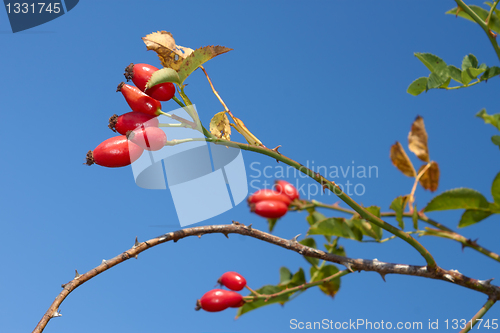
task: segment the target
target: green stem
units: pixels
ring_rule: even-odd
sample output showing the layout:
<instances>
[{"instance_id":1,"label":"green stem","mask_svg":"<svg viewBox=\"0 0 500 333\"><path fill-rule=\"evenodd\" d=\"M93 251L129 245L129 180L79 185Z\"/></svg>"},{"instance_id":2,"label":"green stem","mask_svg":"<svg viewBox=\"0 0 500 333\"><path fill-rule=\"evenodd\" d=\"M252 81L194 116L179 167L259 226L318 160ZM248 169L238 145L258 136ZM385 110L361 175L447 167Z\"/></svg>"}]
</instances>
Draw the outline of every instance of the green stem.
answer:
<instances>
[{"instance_id":1,"label":"green stem","mask_svg":"<svg viewBox=\"0 0 500 333\"><path fill-rule=\"evenodd\" d=\"M491 7L486 20L487 27L489 28L491 22L491 18L494 12L497 5L500 0L498 0L494 2Z\"/></svg>"},{"instance_id":2,"label":"green stem","mask_svg":"<svg viewBox=\"0 0 500 333\"><path fill-rule=\"evenodd\" d=\"M494 49L499 60L500 60L500 49L497 43L495 38L491 35L490 30L487 23L482 20L470 7L461 0L455 0L455 1L460 8L465 12L484 30ZM493 10L493 5L492 8Z\"/></svg>"},{"instance_id":3,"label":"green stem","mask_svg":"<svg viewBox=\"0 0 500 333\"><path fill-rule=\"evenodd\" d=\"M458 86L454 87L440 87L437 89L454 90L463 88L467 88L469 87L477 84L481 82L480 80L479 80L475 82L467 85Z\"/></svg>"},{"instance_id":4,"label":"green stem","mask_svg":"<svg viewBox=\"0 0 500 333\"><path fill-rule=\"evenodd\" d=\"M483 307L479 310L473 318L469 321L464 329L459 332L461 333L465 333L470 331L476 324L478 320L482 318L487 311L495 304L496 300L490 297Z\"/></svg>"},{"instance_id":5,"label":"green stem","mask_svg":"<svg viewBox=\"0 0 500 333\"><path fill-rule=\"evenodd\" d=\"M184 103L181 102L183 101L180 101L175 95L171 98L176 102L183 108L185 107Z\"/></svg>"},{"instance_id":6,"label":"green stem","mask_svg":"<svg viewBox=\"0 0 500 333\"><path fill-rule=\"evenodd\" d=\"M434 259L427 249L424 247L415 239L410 235L375 216L361 206L345 193L344 193L340 187L333 182L326 180L324 177L299 163L281 154L274 150L264 147L246 144L220 139L207 138L206 141L213 143L255 152L271 157L288 165L293 167L319 183L325 188L330 190L355 211L364 219L373 223L378 226L402 239L416 249L424 258L427 264L430 269L435 269L437 265Z\"/></svg>"}]
</instances>

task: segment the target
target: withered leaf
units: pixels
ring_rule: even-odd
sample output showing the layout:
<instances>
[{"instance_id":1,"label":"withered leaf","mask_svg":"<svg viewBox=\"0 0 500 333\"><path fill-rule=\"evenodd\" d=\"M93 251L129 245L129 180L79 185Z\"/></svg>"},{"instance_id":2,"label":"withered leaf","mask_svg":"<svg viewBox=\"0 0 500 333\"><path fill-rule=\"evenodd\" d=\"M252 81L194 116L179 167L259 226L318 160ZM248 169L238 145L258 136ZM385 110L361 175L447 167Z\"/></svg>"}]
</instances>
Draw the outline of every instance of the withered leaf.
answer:
<instances>
[{"instance_id":1,"label":"withered leaf","mask_svg":"<svg viewBox=\"0 0 500 333\"><path fill-rule=\"evenodd\" d=\"M241 120L233 116L232 117L232 118L235 123L236 124L229 124L233 127L241 134L245 137L246 141L251 145L259 146L263 146L262 142L250 132Z\"/></svg>"},{"instance_id":2,"label":"withered leaf","mask_svg":"<svg viewBox=\"0 0 500 333\"><path fill-rule=\"evenodd\" d=\"M223 139L230 140L231 130L231 126L230 126L228 118L225 111L215 114L210 123L210 132L217 137Z\"/></svg>"},{"instance_id":3,"label":"withered leaf","mask_svg":"<svg viewBox=\"0 0 500 333\"><path fill-rule=\"evenodd\" d=\"M402 146L399 142L397 142L391 146L390 155L391 160L394 165L405 175L409 177L415 177L416 173L414 168L409 158L404 150Z\"/></svg>"},{"instance_id":4,"label":"withered leaf","mask_svg":"<svg viewBox=\"0 0 500 333\"><path fill-rule=\"evenodd\" d=\"M190 54L183 62L180 67L178 71L179 76L182 83L191 73L204 63L213 58L219 55L227 52L233 50L223 46L206 46L197 49Z\"/></svg>"},{"instance_id":5,"label":"withered leaf","mask_svg":"<svg viewBox=\"0 0 500 333\"><path fill-rule=\"evenodd\" d=\"M425 189L430 191L433 192L437 190L439 183L440 172L439 168L438 163L432 161L430 166L421 177L419 180L420 185ZM420 173L425 167L427 165L423 164L420 168L418 172Z\"/></svg>"},{"instance_id":6,"label":"withered leaf","mask_svg":"<svg viewBox=\"0 0 500 333\"><path fill-rule=\"evenodd\" d=\"M146 45L148 50L152 50L157 53L163 66L164 67L171 68L177 71L179 70L185 58L187 58L193 51L192 49L185 47L180 46L175 44L175 41L171 33L166 31L157 31L159 32L154 32L145 36L142 39Z\"/></svg>"},{"instance_id":7,"label":"withered leaf","mask_svg":"<svg viewBox=\"0 0 500 333\"><path fill-rule=\"evenodd\" d=\"M411 130L408 135L409 149L421 160L428 163L430 161L429 157L428 148L428 136L425 127L423 119L420 115L415 120L412 125Z\"/></svg>"}]
</instances>

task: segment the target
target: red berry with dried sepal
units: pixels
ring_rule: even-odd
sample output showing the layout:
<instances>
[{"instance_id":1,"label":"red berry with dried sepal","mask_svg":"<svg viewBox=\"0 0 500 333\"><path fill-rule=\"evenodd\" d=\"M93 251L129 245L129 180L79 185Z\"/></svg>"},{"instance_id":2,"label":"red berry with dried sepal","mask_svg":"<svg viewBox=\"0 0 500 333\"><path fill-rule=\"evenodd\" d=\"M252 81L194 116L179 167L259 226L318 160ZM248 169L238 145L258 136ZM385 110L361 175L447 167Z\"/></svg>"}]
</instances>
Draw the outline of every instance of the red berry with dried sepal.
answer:
<instances>
[{"instance_id":1,"label":"red berry with dried sepal","mask_svg":"<svg viewBox=\"0 0 500 333\"><path fill-rule=\"evenodd\" d=\"M108 167L121 167L129 165L138 159L143 154L143 149L134 143L129 141L125 135L121 135L107 139L96 147L94 150L87 153L87 165L97 164L98 165Z\"/></svg>"},{"instance_id":2,"label":"red berry with dried sepal","mask_svg":"<svg viewBox=\"0 0 500 333\"><path fill-rule=\"evenodd\" d=\"M278 201L264 200L251 205L251 211L262 217L269 218L280 218L286 214L288 210L288 206L282 201Z\"/></svg>"},{"instance_id":3,"label":"red berry with dried sepal","mask_svg":"<svg viewBox=\"0 0 500 333\"><path fill-rule=\"evenodd\" d=\"M159 121L156 117L145 113L137 112L132 111L118 116L116 114L110 117L108 127L115 132L125 135L130 131L132 131L142 126L147 127L158 127Z\"/></svg>"},{"instance_id":4,"label":"red berry with dried sepal","mask_svg":"<svg viewBox=\"0 0 500 333\"><path fill-rule=\"evenodd\" d=\"M132 80L135 85L142 91L148 95L160 101L167 101L171 99L175 94L176 90L174 84L169 82L156 85L146 90L145 89L147 83L151 77L154 72L158 71L158 68L147 64L135 64L131 63L130 65L126 67L124 74L127 80L127 81Z\"/></svg>"},{"instance_id":5,"label":"red berry with dried sepal","mask_svg":"<svg viewBox=\"0 0 500 333\"><path fill-rule=\"evenodd\" d=\"M123 82L118 85L117 90L121 92L125 98L132 111L145 113L153 116L157 116L161 114L161 103L157 100L151 97L140 90L136 87L126 84Z\"/></svg>"},{"instance_id":6,"label":"red berry with dried sepal","mask_svg":"<svg viewBox=\"0 0 500 333\"><path fill-rule=\"evenodd\" d=\"M275 187L276 191L289 197L291 201L296 200L294 199L299 199L299 193L297 189L290 183L283 180L277 180L275 183Z\"/></svg>"},{"instance_id":7,"label":"red berry with dried sepal","mask_svg":"<svg viewBox=\"0 0 500 333\"><path fill-rule=\"evenodd\" d=\"M238 273L234 272L226 272L218 279L218 283L234 291L239 291L243 289L246 285L246 280L243 276Z\"/></svg>"},{"instance_id":8,"label":"red berry with dried sepal","mask_svg":"<svg viewBox=\"0 0 500 333\"><path fill-rule=\"evenodd\" d=\"M196 310L203 309L209 312L217 312L222 311L230 307L239 307L243 305L244 301L242 295L239 294L233 291L224 290L220 289L214 289L202 295L202 298L197 301L197 305Z\"/></svg>"},{"instance_id":9,"label":"red berry with dried sepal","mask_svg":"<svg viewBox=\"0 0 500 333\"><path fill-rule=\"evenodd\" d=\"M280 201L284 202L288 207L291 203L291 199L287 196L286 195L270 189L261 189L256 192L249 197L248 200L249 205L262 201L268 200L275 201Z\"/></svg>"},{"instance_id":10,"label":"red berry with dried sepal","mask_svg":"<svg viewBox=\"0 0 500 333\"><path fill-rule=\"evenodd\" d=\"M157 151L163 148L167 142L167 137L164 131L157 127L145 127L132 131L127 135L129 140L146 150L153 151Z\"/></svg>"}]
</instances>

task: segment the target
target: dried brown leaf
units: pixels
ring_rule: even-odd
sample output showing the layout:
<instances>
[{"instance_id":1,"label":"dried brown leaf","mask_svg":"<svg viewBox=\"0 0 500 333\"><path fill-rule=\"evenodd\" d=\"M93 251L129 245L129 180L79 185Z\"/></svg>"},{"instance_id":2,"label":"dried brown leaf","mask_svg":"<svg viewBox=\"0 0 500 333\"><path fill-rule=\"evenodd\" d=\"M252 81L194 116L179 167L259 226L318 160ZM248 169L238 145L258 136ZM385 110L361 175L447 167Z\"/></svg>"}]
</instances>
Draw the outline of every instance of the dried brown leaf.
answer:
<instances>
[{"instance_id":1,"label":"dried brown leaf","mask_svg":"<svg viewBox=\"0 0 500 333\"><path fill-rule=\"evenodd\" d=\"M423 119L421 116L417 116L417 117L413 123L410 131L408 137L408 145L410 150L421 160L428 163L430 161L429 157L428 148L428 136L425 127Z\"/></svg>"},{"instance_id":2,"label":"dried brown leaf","mask_svg":"<svg viewBox=\"0 0 500 333\"><path fill-rule=\"evenodd\" d=\"M180 46L175 44L175 41L171 33L166 31L159 31L149 34L142 38L147 47L146 49L155 51L158 55L163 66L164 67L171 68L178 71L182 64L184 59L190 55L193 51L192 49L185 47Z\"/></svg>"},{"instance_id":3,"label":"dried brown leaf","mask_svg":"<svg viewBox=\"0 0 500 333\"><path fill-rule=\"evenodd\" d=\"M415 177L416 173L414 168L409 158L404 150L402 146L399 142L397 142L391 146L390 155L391 160L394 165L404 174L409 177Z\"/></svg>"},{"instance_id":4,"label":"dried brown leaf","mask_svg":"<svg viewBox=\"0 0 500 333\"><path fill-rule=\"evenodd\" d=\"M420 184L424 189L429 190L432 192L436 191L438 187L439 183L440 172L438 164L436 162L432 161L430 166L421 177L419 181ZM426 165L422 165L419 170L419 173L424 169Z\"/></svg>"},{"instance_id":5,"label":"dried brown leaf","mask_svg":"<svg viewBox=\"0 0 500 333\"><path fill-rule=\"evenodd\" d=\"M231 126L230 126L228 118L225 111L215 114L210 123L210 132L214 135L219 138L224 138L222 139L230 140L231 130Z\"/></svg>"},{"instance_id":6,"label":"dried brown leaf","mask_svg":"<svg viewBox=\"0 0 500 333\"><path fill-rule=\"evenodd\" d=\"M252 134L240 119L233 116L232 117L232 118L235 123L236 124L229 124L233 127L241 134L242 134L247 141L250 145L261 146L263 146L262 142L254 135Z\"/></svg>"}]
</instances>

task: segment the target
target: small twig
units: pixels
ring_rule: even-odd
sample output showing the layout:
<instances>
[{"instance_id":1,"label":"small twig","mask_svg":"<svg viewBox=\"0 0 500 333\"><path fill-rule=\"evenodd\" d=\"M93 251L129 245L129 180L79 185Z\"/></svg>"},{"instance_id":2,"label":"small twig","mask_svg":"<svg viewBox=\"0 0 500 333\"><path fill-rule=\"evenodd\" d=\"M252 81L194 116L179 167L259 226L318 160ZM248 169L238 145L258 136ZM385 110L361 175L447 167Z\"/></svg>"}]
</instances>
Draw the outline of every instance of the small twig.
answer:
<instances>
[{"instance_id":1,"label":"small twig","mask_svg":"<svg viewBox=\"0 0 500 333\"><path fill-rule=\"evenodd\" d=\"M488 310L495 304L496 300L490 297L483 307L479 310L473 318L469 321L464 329L460 331L460 333L464 333L468 332L475 326L479 319L481 319Z\"/></svg>"}]
</instances>

